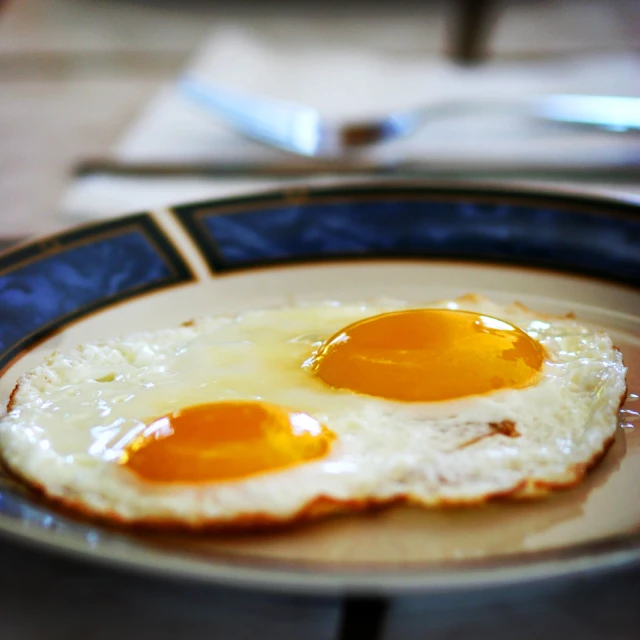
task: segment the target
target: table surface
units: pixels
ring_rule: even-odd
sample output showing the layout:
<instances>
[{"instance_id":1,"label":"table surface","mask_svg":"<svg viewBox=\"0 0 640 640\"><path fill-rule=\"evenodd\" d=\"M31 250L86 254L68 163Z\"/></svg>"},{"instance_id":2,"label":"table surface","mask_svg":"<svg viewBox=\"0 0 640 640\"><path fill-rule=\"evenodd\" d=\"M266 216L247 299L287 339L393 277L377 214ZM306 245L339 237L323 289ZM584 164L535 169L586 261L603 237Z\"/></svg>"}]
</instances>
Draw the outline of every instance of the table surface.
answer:
<instances>
[{"instance_id":1,"label":"table surface","mask_svg":"<svg viewBox=\"0 0 640 640\"><path fill-rule=\"evenodd\" d=\"M400 44L386 40L380 26L393 21L408 31L403 49L434 56L447 49L449 3L406 1L370 4L363 14L355 2L264 3L247 1L225 5L143 0L13 0L0 11L0 198L3 203L0 237L17 237L56 228L58 206L74 165L83 157L106 154L145 103L183 66L217 20L234 20L273 37L334 39L338 41L376 38L377 47L394 52ZM0 543L0 638L14 640L93 638L138 638L143 633L161 640L175 637L236 639L249 637L331 639L339 632L341 604L338 599L300 599L205 588L131 575L47 555L6 541ZM382 637L386 640L422 638L537 638L580 634L581 638L637 638L640 627L640 571L628 570L610 575L516 589L398 600L392 603ZM640 14L636 0L622 0L612 3L589 0L550 0L544 3L520 1L502 10L492 31L491 48L493 56L543 56L588 50L618 50L636 46ZM624 184L624 190L640 193L640 181Z\"/></svg>"}]
</instances>

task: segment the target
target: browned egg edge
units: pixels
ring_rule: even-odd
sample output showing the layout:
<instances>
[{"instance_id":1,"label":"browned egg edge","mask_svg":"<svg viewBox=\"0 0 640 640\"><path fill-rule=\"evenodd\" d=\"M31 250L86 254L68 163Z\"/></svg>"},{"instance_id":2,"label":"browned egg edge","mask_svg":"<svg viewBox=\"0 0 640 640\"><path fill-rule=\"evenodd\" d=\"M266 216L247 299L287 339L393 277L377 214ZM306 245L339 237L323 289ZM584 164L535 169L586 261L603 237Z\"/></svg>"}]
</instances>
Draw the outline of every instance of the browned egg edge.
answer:
<instances>
[{"instance_id":1,"label":"browned egg edge","mask_svg":"<svg viewBox=\"0 0 640 640\"><path fill-rule=\"evenodd\" d=\"M602 459L615 440L615 433L604 442L601 448L589 460L567 467L565 479L552 482L526 479L505 490L486 494L477 498L441 499L434 503L425 504L409 494L386 499L369 498L342 500L320 495L304 505L295 513L281 518L262 512L247 513L231 519L202 519L195 522L169 518L148 517L127 519L112 511L99 512L89 509L79 498L51 495L45 486L22 475L4 460L3 466L9 476L33 491L38 498L43 498L70 515L75 515L96 523L131 529L165 531L180 531L198 533L223 533L272 530L340 514L371 511L398 505L414 505L429 509L446 508L477 507L493 502L508 500L534 500L542 498L552 492L569 489L578 484ZM626 389L620 400L620 408L625 403Z\"/></svg>"},{"instance_id":2,"label":"browned egg edge","mask_svg":"<svg viewBox=\"0 0 640 640\"><path fill-rule=\"evenodd\" d=\"M308 502L294 514L280 518L267 513L256 512L248 513L229 519L202 519L195 522L169 518L149 517L127 519L112 511L97 512L89 509L80 499L49 494L45 486L23 476L4 461L4 467L9 476L35 493L36 497L54 505L65 515L78 516L85 520L99 524L134 530L204 533L225 533L273 530L302 524L341 514L358 513L383 509L399 505L413 505L430 509L448 509L478 507L494 502L538 500L555 491L567 490L575 486L599 463L615 440L615 436L610 436L590 460L570 466L565 473L566 480L552 482L527 479L506 490L487 494L477 498L455 499L441 499L437 502L425 505L408 494L387 499L365 498L340 501L330 497L321 495Z\"/></svg>"}]
</instances>

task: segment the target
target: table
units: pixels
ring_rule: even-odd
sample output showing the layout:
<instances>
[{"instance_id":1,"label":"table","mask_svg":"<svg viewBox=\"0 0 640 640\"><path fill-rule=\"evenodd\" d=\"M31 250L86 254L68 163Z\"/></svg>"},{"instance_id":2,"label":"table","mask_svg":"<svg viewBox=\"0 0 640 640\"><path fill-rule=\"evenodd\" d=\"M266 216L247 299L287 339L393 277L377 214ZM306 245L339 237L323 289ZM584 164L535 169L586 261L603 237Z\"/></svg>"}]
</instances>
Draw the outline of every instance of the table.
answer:
<instances>
[{"instance_id":1,"label":"table","mask_svg":"<svg viewBox=\"0 0 640 640\"><path fill-rule=\"evenodd\" d=\"M152 637L156 640L171 640L175 638L241 640L256 637L278 640L334 640L338 638L341 621L341 602L336 598L318 599L268 595L203 587L159 580L82 564L2 542L0 546L2 577L0 584L0 634L5 640L132 640L142 637ZM637 604L640 593L640 571L622 571L611 576L592 576L564 583L423 598L407 597L392 603L380 640L468 639L499 640L579 637L583 640L631 640L638 637L640 614ZM353 634L353 638L369 639L361 634Z\"/></svg>"},{"instance_id":2,"label":"table","mask_svg":"<svg viewBox=\"0 0 640 640\"><path fill-rule=\"evenodd\" d=\"M3 204L0 235L10 239L57 228L65 223L54 215L74 164L86 156L106 154L139 110L166 80L178 72L217 19L234 19L261 30L270 37L377 38L381 48L393 51L400 47L430 54L447 49L447 3L405 1L376 5L358 15L355 4L340 2L308 3L303 7L285 2L269 3L268 9L258 1L227 5L134 0L13 0L0 12L0 200ZM257 635L277 639L335 639L340 633L342 602L336 598L319 599L257 594L164 581L48 555L8 541L0 541L0 637L10 640L127 639L148 636L161 640L175 637L240 639ZM640 627L640 571L622 570L614 574L506 590L404 598L391 603L380 639L407 640L422 638L532 638L580 635L583 640L636 638ZM531 56L589 49L611 49L638 46L632 18L640 16L635 0L615 2L556 0L545 3L497 3L501 21L492 28L492 55ZM380 25L391 20L406 26L407 39L402 43L386 40ZM300 35L291 25L313 23L313 35ZM640 179L624 190L640 193Z\"/></svg>"}]
</instances>

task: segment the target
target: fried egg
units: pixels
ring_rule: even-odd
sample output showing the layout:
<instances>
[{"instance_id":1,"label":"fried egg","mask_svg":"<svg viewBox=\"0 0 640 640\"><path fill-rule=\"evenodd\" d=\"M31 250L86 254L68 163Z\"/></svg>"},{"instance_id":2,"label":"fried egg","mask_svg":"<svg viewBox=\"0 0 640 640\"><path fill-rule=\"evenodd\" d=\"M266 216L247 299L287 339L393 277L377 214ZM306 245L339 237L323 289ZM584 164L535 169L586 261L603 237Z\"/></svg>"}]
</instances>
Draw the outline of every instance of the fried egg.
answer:
<instances>
[{"instance_id":1,"label":"fried egg","mask_svg":"<svg viewBox=\"0 0 640 640\"><path fill-rule=\"evenodd\" d=\"M10 470L65 506L117 522L197 528L281 523L380 504L404 502L430 507L481 503L495 496L524 497L575 484L605 451L615 434L619 407L626 391L625 367L608 334L573 319L540 315L518 304L500 305L475 295L416 306L393 300L351 303L329 302L253 311L236 316L201 318L172 329L131 335L80 346L66 353L56 352L21 377L10 399L7 415L0 421L0 451Z\"/></svg>"}]
</instances>

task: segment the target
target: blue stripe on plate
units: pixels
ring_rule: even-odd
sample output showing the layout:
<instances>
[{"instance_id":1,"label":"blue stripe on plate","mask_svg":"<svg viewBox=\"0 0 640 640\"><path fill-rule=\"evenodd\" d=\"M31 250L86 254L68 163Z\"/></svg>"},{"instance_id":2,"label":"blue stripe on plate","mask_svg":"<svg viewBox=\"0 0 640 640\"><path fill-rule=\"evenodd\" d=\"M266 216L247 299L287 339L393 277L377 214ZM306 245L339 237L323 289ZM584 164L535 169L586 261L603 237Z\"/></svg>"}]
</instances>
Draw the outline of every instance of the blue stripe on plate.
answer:
<instances>
[{"instance_id":1,"label":"blue stripe on plate","mask_svg":"<svg viewBox=\"0 0 640 640\"><path fill-rule=\"evenodd\" d=\"M640 284L640 217L607 215L606 209L589 211L516 204L478 202L461 196L458 201L390 199L379 196L378 200L317 203L292 204L256 203L243 212L225 213L219 207L177 210L215 271L221 272L263 265L354 257L378 258L383 257L456 258L541 266L605 277L633 284Z\"/></svg>"},{"instance_id":2,"label":"blue stripe on plate","mask_svg":"<svg viewBox=\"0 0 640 640\"><path fill-rule=\"evenodd\" d=\"M144 215L125 219L121 222L92 226L24 247L2 257L0 261L0 367L31 341L56 328L59 323L126 297L191 278L187 267L150 218Z\"/></svg>"}]
</instances>

